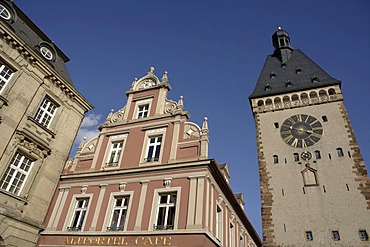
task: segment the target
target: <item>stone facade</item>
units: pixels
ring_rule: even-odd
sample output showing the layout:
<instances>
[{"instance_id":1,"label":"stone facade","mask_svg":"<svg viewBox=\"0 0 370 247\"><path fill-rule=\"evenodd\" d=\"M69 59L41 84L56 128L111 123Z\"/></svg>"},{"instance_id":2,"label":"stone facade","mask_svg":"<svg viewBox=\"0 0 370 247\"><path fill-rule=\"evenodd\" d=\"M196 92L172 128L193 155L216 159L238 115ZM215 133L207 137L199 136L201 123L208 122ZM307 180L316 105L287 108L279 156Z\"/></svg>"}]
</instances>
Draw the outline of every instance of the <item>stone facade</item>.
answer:
<instances>
[{"instance_id":1,"label":"stone facade","mask_svg":"<svg viewBox=\"0 0 370 247\"><path fill-rule=\"evenodd\" d=\"M228 183L230 176L227 163L218 165L214 160L208 158L208 119L204 119L201 127L189 120L189 113L184 110L184 100L182 96L176 101L167 99L167 93L171 89L166 71L160 80L151 68L147 75L134 81L126 93L127 101L124 107L108 114L105 123L99 127L100 132L98 137L82 142L76 156L67 162L46 219L47 227L41 236L38 246L48 247L55 246L176 246L180 247L213 246L246 247L262 246L259 237L247 218L243 209L244 200L241 194L234 195Z\"/></svg>"},{"instance_id":2,"label":"stone facade","mask_svg":"<svg viewBox=\"0 0 370 247\"><path fill-rule=\"evenodd\" d=\"M370 226L369 189L369 178L344 105L339 81L332 78L299 51L291 48L288 34L280 29L274 34L273 39L285 39L274 43L276 49L274 54L268 57L255 90L250 99L253 113L255 118L260 177L262 209L263 246L368 246Z\"/></svg>"},{"instance_id":3,"label":"stone facade","mask_svg":"<svg viewBox=\"0 0 370 247\"><path fill-rule=\"evenodd\" d=\"M44 220L60 175L71 148L85 112L91 109L92 105L74 88L64 64L68 59L17 7L12 1L0 1L0 7L3 13L0 18L0 130L0 246L35 246L40 232L44 229Z\"/></svg>"}]
</instances>

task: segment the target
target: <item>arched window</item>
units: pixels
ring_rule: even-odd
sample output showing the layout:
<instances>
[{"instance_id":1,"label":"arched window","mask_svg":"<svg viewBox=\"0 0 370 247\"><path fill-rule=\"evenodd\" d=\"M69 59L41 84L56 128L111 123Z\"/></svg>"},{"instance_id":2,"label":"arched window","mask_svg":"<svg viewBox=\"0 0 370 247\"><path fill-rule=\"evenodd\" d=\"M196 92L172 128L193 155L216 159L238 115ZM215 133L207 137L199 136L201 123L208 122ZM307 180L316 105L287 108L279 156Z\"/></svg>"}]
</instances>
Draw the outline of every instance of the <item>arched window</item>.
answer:
<instances>
[{"instance_id":1,"label":"arched window","mask_svg":"<svg viewBox=\"0 0 370 247\"><path fill-rule=\"evenodd\" d=\"M315 99L319 97L318 96L316 92L314 91L312 91L312 93L311 91L309 95L311 99Z\"/></svg>"},{"instance_id":2,"label":"arched window","mask_svg":"<svg viewBox=\"0 0 370 247\"><path fill-rule=\"evenodd\" d=\"M336 93L334 89L332 88L331 87L328 91L329 95L335 95Z\"/></svg>"},{"instance_id":3,"label":"arched window","mask_svg":"<svg viewBox=\"0 0 370 247\"><path fill-rule=\"evenodd\" d=\"M314 152L316 160L317 159L321 159L321 154L319 150L315 150Z\"/></svg>"},{"instance_id":4,"label":"arched window","mask_svg":"<svg viewBox=\"0 0 370 247\"><path fill-rule=\"evenodd\" d=\"M294 159L294 161L299 161L299 154L298 153L294 153L293 155Z\"/></svg>"},{"instance_id":5,"label":"arched window","mask_svg":"<svg viewBox=\"0 0 370 247\"><path fill-rule=\"evenodd\" d=\"M344 154L342 148L338 148L336 149L338 157L340 157L344 156Z\"/></svg>"},{"instance_id":6,"label":"arched window","mask_svg":"<svg viewBox=\"0 0 370 247\"><path fill-rule=\"evenodd\" d=\"M327 94L325 90L321 90L320 89L319 94L320 97L327 96Z\"/></svg>"},{"instance_id":7,"label":"arched window","mask_svg":"<svg viewBox=\"0 0 370 247\"><path fill-rule=\"evenodd\" d=\"M307 93L303 93L299 96L301 96L301 100L308 100L308 96Z\"/></svg>"},{"instance_id":8,"label":"arched window","mask_svg":"<svg viewBox=\"0 0 370 247\"><path fill-rule=\"evenodd\" d=\"M292 97L292 101L298 101L299 99L298 95L294 94Z\"/></svg>"},{"instance_id":9,"label":"arched window","mask_svg":"<svg viewBox=\"0 0 370 247\"><path fill-rule=\"evenodd\" d=\"M274 164L278 164L279 162L279 160L278 155L273 155L273 160Z\"/></svg>"},{"instance_id":10,"label":"arched window","mask_svg":"<svg viewBox=\"0 0 370 247\"><path fill-rule=\"evenodd\" d=\"M272 100L271 99L267 99L266 101L266 105L272 105Z\"/></svg>"},{"instance_id":11,"label":"arched window","mask_svg":"<svg viewBox=\"0 0 370 247\"><path fill-rule=\"evenodd\" d=\"M259 100L258 102L258 106L263 106L263 104L264 104L262 100Z\"/></svg>"},{"instance_id":12,"label":"arched window","mask_svg":"<svg viewBox=\"0 0 370 247\"><path fill-rule=\"evenodd\" d=\"M286 103L290 102L290 98L288 96L284 96L283 98L283 102Z\"/></svg>"}]
</instances>

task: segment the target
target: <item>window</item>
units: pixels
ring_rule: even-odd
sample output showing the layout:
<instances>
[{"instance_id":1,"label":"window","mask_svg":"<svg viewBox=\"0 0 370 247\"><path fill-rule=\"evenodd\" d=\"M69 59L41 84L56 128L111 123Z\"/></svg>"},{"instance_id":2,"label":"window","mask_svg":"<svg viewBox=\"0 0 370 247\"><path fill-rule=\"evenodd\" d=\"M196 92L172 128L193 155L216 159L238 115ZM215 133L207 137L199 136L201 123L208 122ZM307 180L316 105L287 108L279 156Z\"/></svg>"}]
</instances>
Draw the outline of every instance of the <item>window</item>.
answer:
<instances>
[{"instance_id":1,"label":"window","mask_svg":"<svg viewBox=\"0 0 370 247\"><path fill-rule=\"evenodd\" d=\"M313 235L311 231L306 231L306 240L311 241L313 240Z\"/></svg>"},{"instance_id":2,"label":"window","mask_svg":"<svg viewBox=\"0 0 370 247\"><path fill-rule=\"evenodd\" d=\"M159 136L151 137L149 137L149 141L147 150L147 154L145 160L147 162L159 161L160 151L161 149L162 135Z\"/></svg>"},{"instance_id":3,"label":"window","mask_svg":"<svg viewBox=\"0 0 370 247\"><path fill-rule=\"evenodd\" d=\"M220 208L217 204L216 215L216 234L215 234L217 239L220 241L222 241L222 224L223 226L222 219L222 211L221 206Z\"/></svg>"},{"instance_id":4,"label":"window","mask_svg":"<svg viewBox=\"0 0 370 247\"><path fill-rule=\"evenodd\" d=\"M279 160L277 155L273 155L273 160L274 164L278 164Z\"/></svg>"},{"instance_id":5,"label":"window","mask_svg":"<svg viewBox=\"0 0 370 247\"><path fill-rule=\"evenodd\" d=\"M35 120L42 125L48 128L49 128L50 125L52 120L55 115L57 109L57 105L50 100L49 98L45 97L40 106L35 116Z\"/></svg>"},{"instance_id":6,"label":"window","mask_svg":"<svg viewBox=\"0 0 370 247\"><path fill-rule=\"evenodd\" d=\"M108 229L106 230L113 231L120 231L124 230L124 228L127 212L129 200L129 197L115 197L114 204L114 206L110 223L110 226L106 228Z\"/></svg>"},{"instance_id":7,"label":"window","mask_svg":"<svg viewBox=\"0 0 370 247\"><path fill-rule=\"evenodd\" d=\"M148 116L149 106L148 104L144 105L139 106L138 111L138 115L137 117L138 119L147 117Z\"/></svg>"},{"instance_id":8,"label":"window","mask_svg":"<svg viewBox=\"0 0 370 247\"><path fill-rule=\"evenodd\" d=\"M158 206L156 218L154 228L156 230L163 230L174 229L175 216L176 210L176 201L177 197L176 196L176 192L174 193L163 193L159 195Z\"/></svg>"},{"instance_id":9,"label":"window","mask_svg":"<svg viewBox=\"0 0 370 247\"><path fill-rule=\"evenodd\" d=\"M3 62L0 59L0 94L4 88L6 84L10 81L11 76L13 75L14 71ZM1 3L0 5L0 17L1 15Z\"/></svg>"},{"instance_id":10,"label":"window","mask_svg":"<svg viewBox=\"0 0 370 247\"><path fill-rule=\"evenodd\" d=\"M344 156L344 154L342 148L338 148L336 149L338 157L340 157Z\"/></svg>"},{"instance_id":11,"label":"window","mask_svg":"<svg viewBox=\"0 0 370 247\"><path fill-rule=\"evenodd\" d=\"M16 195L19 195L28 177L30 171L32 167L34 161L29 158L21 153L17 152L13 157L10 164L5 173L1 181L1 188L7 191Z\"/></svg>"},{"instance_id":12,"label":"window","mask_svg":"<svg viewBox=\"0 0 370 247\"><path fill-rule=\"evenodd\" d=\"M47 47L45 46L41 46L40 49L41 55L45 58L50 61L53 60L54 56L52 51Z\"/></svg>"},{"instance_id":13,"label":"window","mask_svg":"<svg viewBox=\"0 0 370 247\"><path fill-rule=\"evenodd\" d=\"M339 231L332 231L332 236L334 241L339 241L340 239Z\"/></svg>"},{"instance_id":14,"label":"window","mask_svg":"<svg viewBox=\"0 0 370 247\"><path fill-rule=\"evenodd\" d=\"M321 159L321 154L319 150L315 150L317 151L314 151L315 157L317 159Z\"/></svg>"},{"instance_id":15,"label":"window","mask_svg":"<svg viewBox=\"0 0 370 247\"><path fill-rule=\"evenodd\" d=\"M111 147L110 153L108 159L106 163L106 167L111 167L118 166L119 159L121 154L123 143L123 141L118 141L116 142L112 142Z\"/></svg>"},{"instance_id":16,"label":"window","mask_svg":"<svg viewBox=\"0 0 370 247\"><path fill-rule=\"evenodd\" d=\"M279 128L279 123L277 122L274 123L275 128Z\"/></svg>"},{"instance_id":17,"label":"window","mask_svg":"<svg viewBox=\"0 0 370 247\"><path fill-rule=\"evenodd\" d=\"M71 224L69 225L71 226L66 229L69 231L81 231L84 220L86 213L89 200L88 198L78 198L75 206Z\"/></svg>"},{"instance_id":18,"label":"window","mask_svg":"<svg viewBox=\"0 0 370 247\"><path fill-rule=\"evenodd\" d=\"M11 14L9 10L2 4L0 4L0 17L6 20L10 20L11 18Z\"/></svg>"},{"instance_id":19,"label":"window","mask_svg":"<svg viewBox=\"0 0 370 247\"><path fill-rule=\"evenodd\" d=\"M229 228L230 232L230 236L229 234L230 238L230 247L234 247L235 245L235 238L234 231L235 233L234 228L234 226L231 222L230 224L230 230Z\"/></svg>"},{"instance_id":20,"label":"window","mask_svg":"<svg viewBox=\"0 0 370 247\"><path fill-rule=\"evenodd\" d=\"M294 159L294 161L299 161L299 154L298 153L294 153L293 155Z\"/></svg>"},{"instance_id":21,"label":"window","mask_svg":"<svg viewBox=\"0 0 370 247\"><path fill-rule=\"evenodd\" d=\"M323 122L327 122L328 120L327 116L322 116L322 118Z\"/></svg>"},{"instance_id":22,"label":"window","mask_svg":"<svg viewBox=\"0 0 370 247\"><path fill-rule=\"evenodd\" d=\"M246 246L245 245L244 239L243 236L240 236L239 242L239 246L242 247Z\"/></svg>"},{"instance_id":23,"label":"window","mask_svg":"<svg viewBox=\"0 0 370 247\"><path fill-rule=\"evenodd\" d=\"M369 238L366 230L359 230L360 239L363 241L365 241L369 240Z\"/></svg>"}]
</instances>

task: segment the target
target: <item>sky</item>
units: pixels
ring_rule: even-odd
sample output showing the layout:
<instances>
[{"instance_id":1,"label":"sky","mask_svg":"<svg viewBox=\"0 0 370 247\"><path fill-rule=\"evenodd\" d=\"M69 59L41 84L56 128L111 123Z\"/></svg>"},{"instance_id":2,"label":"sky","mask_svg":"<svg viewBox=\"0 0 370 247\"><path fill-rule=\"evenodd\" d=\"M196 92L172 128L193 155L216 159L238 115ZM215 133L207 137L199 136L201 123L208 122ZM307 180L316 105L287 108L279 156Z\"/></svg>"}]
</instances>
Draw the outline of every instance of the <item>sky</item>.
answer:
<instances>
[{"instance_id":1,"label":"sky","mask_svg":"<svg viewBox=\"0 0 370 247\"><path fill-rule=\"evenodd\" d=\"M16 4L28 15L71 60L67 65L75 86L95 107L87 114L73 152L83 136L91 138L97 134L97 126L103 123L111 109L118 110L126 104L126 93L134 79L144 77L151 66L155 67L155 74L160 78L166 70L172 87L167 98L177 101L183 95L185 108L191 115L190 120L201 126L204 116L208 117L210 132L209 158L215 158L218 163L228 163L231 175L230 185L235 192L243 192L245 200L245 212L261 237L260 196L254 120L250 107L248 97L252 92L267 55L273 52L271 37L278 25L289 32L292 46L301 50L333 77L342 81L342 89L348 113L368 169L370 160L370 110L366 106L366 99L370 91L370 0L336 1L309 0L261 1L241 0L190 0L184 1L162 0L111 0L107 1L95 0L36 0L15 0Z\"/></svg>"}]
</instances>

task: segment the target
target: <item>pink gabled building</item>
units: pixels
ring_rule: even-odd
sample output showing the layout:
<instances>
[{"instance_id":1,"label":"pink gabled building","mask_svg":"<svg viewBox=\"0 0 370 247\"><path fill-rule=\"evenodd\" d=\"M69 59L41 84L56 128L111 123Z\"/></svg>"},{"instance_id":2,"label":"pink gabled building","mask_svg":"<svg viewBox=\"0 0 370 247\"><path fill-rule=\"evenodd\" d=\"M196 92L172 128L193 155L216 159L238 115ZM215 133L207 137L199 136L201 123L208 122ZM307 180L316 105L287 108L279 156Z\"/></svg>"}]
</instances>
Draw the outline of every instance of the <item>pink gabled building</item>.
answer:
<instances>
[{"instance_id":1,"label":"pink gabled building","mask_svg":"<svg viewBox=\"0 0 370 247\"><path fill-rule=\"evenodd\" d=\"M99 127L100 135L92 140L82 142L74 158L68 161L60 178L58 188L51 203L45 225L46 229L42 233L37 246L174 246L181 247L216 246L242 247L261 246L261 242L255 230L249 221L243 209L244 202L242 194L234 194L228 183L229 175L227 164L218 165L215 160L207 158L209 141L207 118L205 118L201 127L189 121L189 113L185 111L182 96L177 102L167 99L167 93L171 90L166 71L160 80L155 74L152 67L147 75L133 82L130 89L126 92L127 102L123 108L108 115L105 123Z\"/></svg>"}]
</instances>

